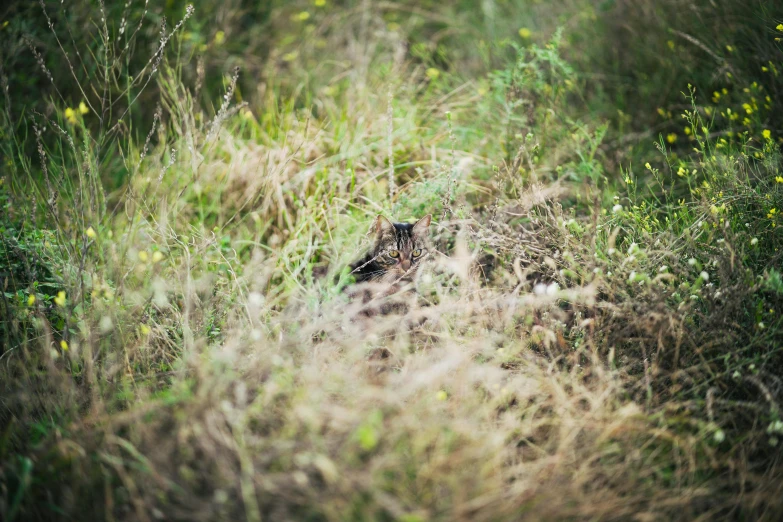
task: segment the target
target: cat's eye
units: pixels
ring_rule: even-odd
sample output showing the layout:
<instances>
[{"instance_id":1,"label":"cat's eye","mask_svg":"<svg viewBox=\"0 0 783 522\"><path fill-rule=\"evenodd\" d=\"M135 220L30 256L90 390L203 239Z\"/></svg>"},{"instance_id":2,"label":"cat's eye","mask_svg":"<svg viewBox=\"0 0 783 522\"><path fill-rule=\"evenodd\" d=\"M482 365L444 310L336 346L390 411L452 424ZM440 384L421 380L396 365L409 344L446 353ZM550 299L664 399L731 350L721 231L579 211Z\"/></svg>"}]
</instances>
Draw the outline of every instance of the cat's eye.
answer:
<instances>
[{"instance_id":1,"label":"cat's eye","mask_svg":"<svg viewBox=\"0 0 783 522\"><path fill-rule=\"evenodd\" d=\"M393 258L398 258L400 254L399 253L397 250L392 250L388 252L388 255Z\"/></svg>"},{"instance_id":2,"label":"cat's eye","mask_svg":"<svg viewBox=\"0 0 783 522\"><path fill-rule=\"evenodd\" d=\"M413 257L417 257L421 256L422 252L422 250L421 249L417 249L413 251L412 254Z\"/></svg>"}]
</instances>

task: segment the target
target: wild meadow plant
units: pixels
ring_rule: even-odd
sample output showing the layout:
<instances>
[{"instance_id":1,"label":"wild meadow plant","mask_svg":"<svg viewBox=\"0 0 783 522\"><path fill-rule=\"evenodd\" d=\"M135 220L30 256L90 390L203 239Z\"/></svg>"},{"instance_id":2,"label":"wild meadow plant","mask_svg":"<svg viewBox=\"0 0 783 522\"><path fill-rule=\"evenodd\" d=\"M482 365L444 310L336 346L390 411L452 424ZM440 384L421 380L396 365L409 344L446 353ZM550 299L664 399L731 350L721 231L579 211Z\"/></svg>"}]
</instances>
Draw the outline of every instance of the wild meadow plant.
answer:
<instances>
[{"instance_id":1,"label":"wild meadow plant","mask_svg":"<svg viewBox=\"0 0 783 522\"><path fill-rule=\"evenodd\" d=\"M743 8L734 2L697 32L652 1L630 5L573 1L559 8L530 2L340 4L322 0L272 3L258 8L181 6L172 27L156 5L34 6L46 31L30 28L13 16L3 53L2 174L2 323L0 330L0 515L4 520L101 519L251 520L658 519L777 519L783 514L780 416L783 283L780 272L783 186L775 88L782 55L770 51L783 32L771 11L763 17L769 43L739 22L735 34L722 32L724 17ZM348 268L373 242L365 233L378 214L401 221L432 214L431 249L414 282L415 297L403 311L368 316L351 296ZM630 43L609 58L627 28L654 26L648 50ZM671 77L679 92L648 102L655 78ZM623 82L606 82L634 51L649 71L619 69ZM269 62L259 66L250 53L229 52L234 39L254 45ZM760 80L741 77L747 62L764 63ZM35 77L39 101L13 88ZM675 75L659 63L662 49L670 53ZM723 34L754 36L717 47ZM78 47L85 26L93 26L95 39ZM26 62L8 56L13 45L26 50ZM687 3L698 21L705 14L699 3ZM627 17L623 30L613 31L619 14ZM626 101L637 90L638 108Z\"/></svg>"}]
</instances>

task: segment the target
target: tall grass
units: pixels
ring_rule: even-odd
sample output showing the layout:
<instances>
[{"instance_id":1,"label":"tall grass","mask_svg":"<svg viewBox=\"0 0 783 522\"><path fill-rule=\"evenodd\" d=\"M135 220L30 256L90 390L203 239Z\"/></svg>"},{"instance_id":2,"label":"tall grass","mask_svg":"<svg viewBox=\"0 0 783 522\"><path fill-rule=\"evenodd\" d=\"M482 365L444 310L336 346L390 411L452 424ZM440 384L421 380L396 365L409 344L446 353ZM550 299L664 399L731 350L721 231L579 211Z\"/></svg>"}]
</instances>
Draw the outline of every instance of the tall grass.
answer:
<instances>
[{"instance_id":1,"label":"tall grass","mask_svg":"<svg viewBox=\"0 0 783 522\"><path fill-rule=\"evenodd\" d=\"M783 514L780 411L783 286L780 273L783 197L776 71L783 70L775 15L759 4L760 22L740 19L736 2L716 19L684 21L654 2L634 4L573 1L553 8L537 2L430 3L273 3L259 13L236 5L167 13L175 23L160 23L158 6L99 6L76 14L43 5L53 24L26 30L28 61L7 54L21 39L3 48L2 85L18 85L35 76L37 97L7 89L3 114L2 312L0 370L0 514L4 520L100 519L169 520L777 519ZM434 250L411 292L377 299L407 301L403 312L373 316L343 288L351 281L345 267L368 247L367 226L380 213L404 221L431 213ZM754 24L764 24L770 41L724 43L723 38L754 34ZM266 64L232 49L246 39L264 53ZM652 25L649 49L625 39L644 25ZM719 77L700 53L725 55ZM84 43L78 28L96 22L99 38ZM759 80L735 63L767 64ZM670 3L702 15L701 3ZM650 102L665 77L670 90ZM23 33L19 15L7 29Z\"/></svg>"}]
</instances>

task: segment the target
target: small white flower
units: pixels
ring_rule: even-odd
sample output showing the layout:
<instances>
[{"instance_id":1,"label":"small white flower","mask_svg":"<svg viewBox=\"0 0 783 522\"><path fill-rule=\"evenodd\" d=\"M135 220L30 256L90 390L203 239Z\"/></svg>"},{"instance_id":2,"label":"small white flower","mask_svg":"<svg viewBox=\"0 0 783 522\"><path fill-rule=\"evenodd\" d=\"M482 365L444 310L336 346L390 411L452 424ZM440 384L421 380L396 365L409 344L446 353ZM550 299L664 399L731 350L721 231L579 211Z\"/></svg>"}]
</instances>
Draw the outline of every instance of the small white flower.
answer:
<instances>
[{"instance_id":1,"label":"small white flower","mask_svg":"<svg viewBox=\"0 0 783 522\"><path fill-rule=\"evenodd\" d=\"M623 210L623 206L619 204L617 204L612 207L612 211L613 213L617 213Z\"/></svg>"},{"instance_id":2,"label":"small white flower","mask_svg":"<svg viewBox=\"0 0 783 522\"><path fill-rule=\"evenodd\" d=\"M702 271L700 274L700 278L706 282L709 281L709 275L706 271Z\"/></svg>"},{"instance_id":3,"label":"small white flower","mask_svg":"<svg viewBox=\"0 0 783 522\"><path fill-rule=\"evenodd\" d=\"M638 245L634 242L632 242L632 243L629 247L627 252L628 254L632 254L638 247Z\"/></svg>"},{"instance_id":4,"label":"small white flower","mask_svg":"<svg viewBox=\"0 0 783 522\"><path fill-rule=\"evenodd\" d=\"M716 430L713 436L714 440L718 443L720 443L724 441L725 440L725 436L724 432L720 429L719 429L717 430Z\"/></svg>"},{"instance_id":5,"label":"small white flower","mask_svg":"<svg viewBox=\"0 0 783 522\"><path fill-rule=\"evenodd\" d=\"M770 433L776 432L777 433L783 433L783 421L779 420L777 420L773 422L768 426L767 432Z\"/></svg>"},{"instance_id":6,"label":"small white flower","mask_svg":"<svg viewBox=\"0 0 783 522\"><path fill-rule=\"evenodd\" d=\"M755 238L755 237L751 239L750 243L753 247L754 246L758 244L758 238Z\"/></svg>"},{"instance_id":7,"label":"small white flower","mask_svg":"<svg viewBox=\"0 0 783 522\"><path fill-rule=\"evenodd\" d=\"M264 303L265 299L263 295L258 292L253 291L248 296L248 304L255 307L261 307Z\"/></svg>"},{"instance_id":8,"label":"small white flower","mask_svg":"<svg viewBox=\"0 0 783 522\"><path fill-rule=\"evenodd\" d=\"M688 261L688 263L690 266L694 266L697 262L698 261L694 258L690 258Z\"/></svg>"},{"instance_id":9,"label":"small white flower","mask_svg":"<svg viewBox=\"0 0 783 522\"><path fill-rule=\"evenodd\" d=\"M610 256L614 254L616 252L615 248L609 248L607 252Z\"/></svg>"},{"instance_id":10,"label":"small white flower","mask_svg":"<svg viewBox=\"0 0 783 522\"><path fill-rule=\"evenodd\" d=\"M545 295L547 291L547 287L544 283L539 283L534 286L533 290L534 294L539 295Z\"/></svg>"},{"instance_id":11,"label":"small white flower","mask_svg":"<svg viewBox=\"0 0 783 522\"><path fill-rule=\"evenodd\" d=\"M100 321L99 326L101 333L107 333L113 329L113 323L111 317L107 315L102 317Z\"/></svg>"},{"instance_id":12,"label":"small white flower","mask_svg":"<svg viewBox=\"0 0 783 522\"><path fill-rule=\"evenodd\" d=\"M628 280L629 282L633 282L635 280L636 276L636 272L634 271L632 271L629 276Z\"/></svg>"},{"instance_id":13,"label":"small white flower","mask_svg":"<svg viewBox=\"0 0 783 522\"><path fill-rule=\"evenodd\" d=\"M636 261L636 257L633 255L632 255L628 257L627 260L628 263L632 263Z\"/></svg>"},{"instance_id":14,"label":"small white flower","mask_svg":"<svg viewBox=\"0 0 783 522\"><path fill-rule=\"evenodd\" d=\"M593 273L597 274L601 273L601 269L596 267L596 268L593 269Z\"/></svg>"},{"instance_id":15,"label":"small white flower","mask_svg":"<svg viewBox=\"0 0 783 522\"><path fill-rule=\"evenodd\" d=\"M765 327L765 323L763 322L759 322L758 324L758 328L760 329L764 329Z\"/></svg>"},{"instance_id":16,"label":"small white flower","mask_svg":"<svg viewBox=\"0 0 783 522\"><path fill-rule=\"evenodd\" d=\"M559 287L558 283L554 282L552 283L546 287L546 293L548 296L552 296L556 295L560 288Z\"/></svg>"},{"instance_id":17,"label":"small white flower","mask_svg":"<svg viewBox=\"0 0 783 522\"><path fill-rule=\"evenodd\" d=\"M668 266L667 265L663 265L659 268L659 272L662 273L667 271L668 270Z\"/></svg>"}]
</instances>

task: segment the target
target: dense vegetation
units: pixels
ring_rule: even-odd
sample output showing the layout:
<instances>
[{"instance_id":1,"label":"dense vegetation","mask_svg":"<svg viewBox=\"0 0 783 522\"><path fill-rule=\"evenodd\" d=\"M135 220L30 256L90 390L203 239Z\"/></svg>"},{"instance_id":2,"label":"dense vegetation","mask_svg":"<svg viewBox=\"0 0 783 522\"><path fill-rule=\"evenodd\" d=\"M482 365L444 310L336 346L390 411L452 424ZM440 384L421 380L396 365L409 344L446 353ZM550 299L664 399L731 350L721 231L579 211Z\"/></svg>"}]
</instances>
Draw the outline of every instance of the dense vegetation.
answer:
<instances>
[{"instance_id":1,"label":"dense vegetation","mask_svg":"<svg viewBox=\"0 0 783 522\"><path fill-rule=\"evenodd\" d=\"M0 9L1 162L0 195L0 520L258 520L780 519L783 515L783 275L783 3L755 0L460 0L456 2L340 0L181 2L42 2L12 2ZM417 284L419 304L400 314L366 317L343 289L351 278L345 267L368 247L367 227L378 213L404 221L433 213L433 253Z\"/></svg>"}]
</instances>

